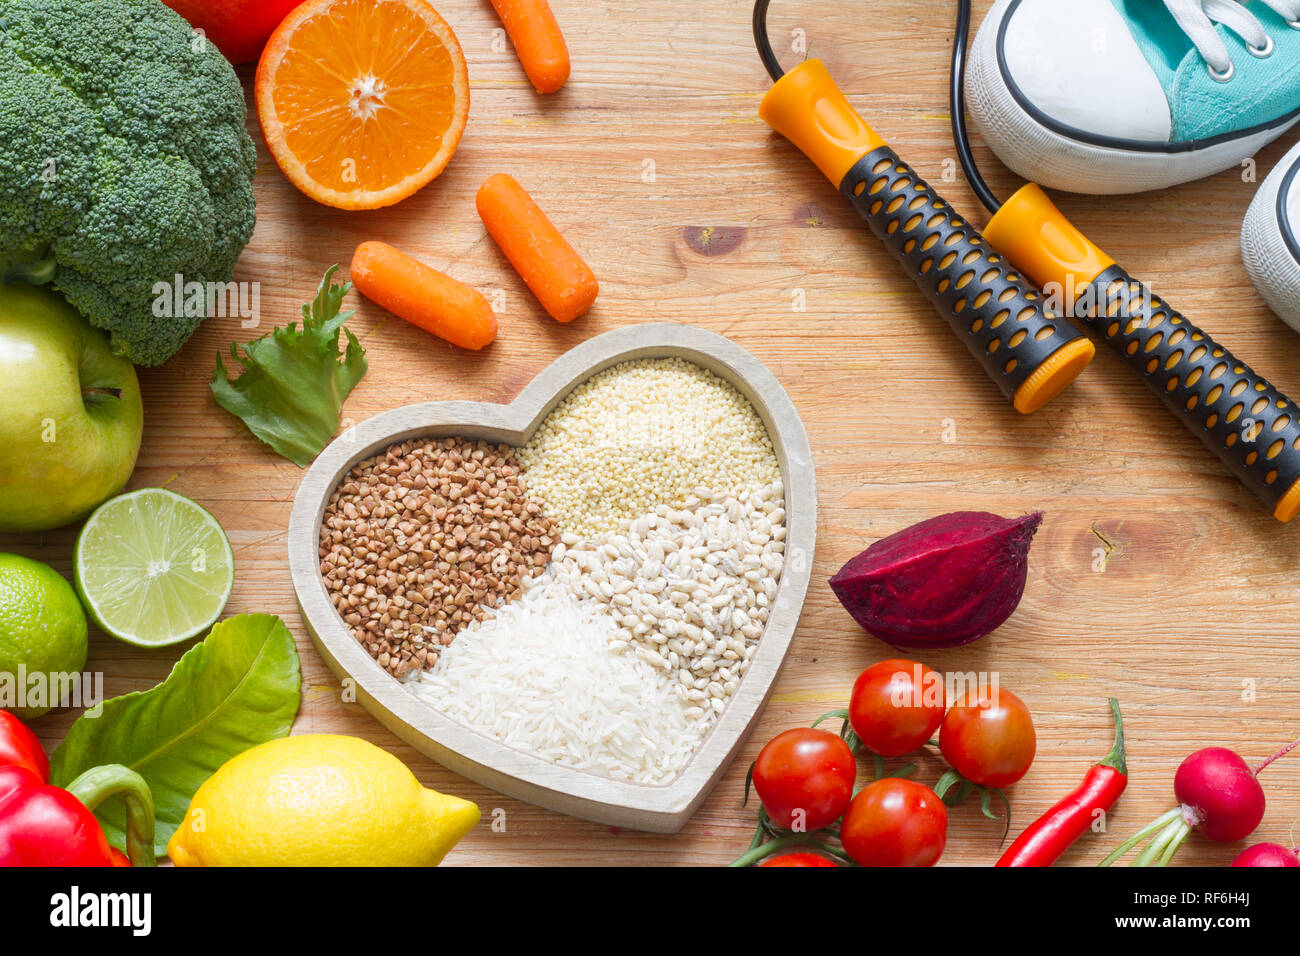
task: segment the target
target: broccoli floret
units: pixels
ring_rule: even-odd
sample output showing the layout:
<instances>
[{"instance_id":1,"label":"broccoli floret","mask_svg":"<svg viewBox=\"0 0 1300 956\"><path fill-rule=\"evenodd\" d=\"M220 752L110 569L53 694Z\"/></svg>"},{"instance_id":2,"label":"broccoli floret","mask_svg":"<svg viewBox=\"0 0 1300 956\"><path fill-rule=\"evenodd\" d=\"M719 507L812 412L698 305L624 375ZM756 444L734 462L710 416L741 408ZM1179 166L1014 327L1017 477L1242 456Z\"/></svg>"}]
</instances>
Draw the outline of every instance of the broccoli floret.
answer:
<instances>
[{"instance_id":1,"label":"broccoli floret","mask_svg":"<svg viewBox=\"0 0 1300 956\"><path fill-rule=\"evenodd\" d=\"M196 329L202 317L155 315L156 283L230 282L236 261L251 236L255 221L252 181L257 153L245 127L246 109L241 85L228 61L160 0L0 0L0 263L21 264L53 259L52 284L94 324L109 331L114 351L141 365L158 365L172 356ZM38 277L43 270L24 267Z\"/></svg>"}]
</instances>

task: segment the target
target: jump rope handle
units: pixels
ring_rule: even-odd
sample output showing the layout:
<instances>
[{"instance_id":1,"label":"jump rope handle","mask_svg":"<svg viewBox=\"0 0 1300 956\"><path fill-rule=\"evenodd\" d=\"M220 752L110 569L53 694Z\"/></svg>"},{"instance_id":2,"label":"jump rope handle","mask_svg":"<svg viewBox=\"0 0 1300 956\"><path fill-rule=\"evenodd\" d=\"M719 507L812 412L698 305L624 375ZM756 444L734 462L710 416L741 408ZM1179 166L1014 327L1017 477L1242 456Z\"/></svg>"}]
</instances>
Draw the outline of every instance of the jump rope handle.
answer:
<instances>
[{"instance_id":1,"label":"jump rope handle","mask_svg":"<svg viewBox=\"0 0 1300 956\"><path fill-rule=\"evenodd\" d=\"M805 153L840 191L899 262L1017 410L1028 414L1050 401L1080 374L1096 352L1092 342L1061 315L1044 308L1044 298L986 239L908 166L849 104L819 60L807 60L777 80L760 105L760 117Z\"/></svg>"},{"instance_id":2,"label":"jump rope handle","mask_svg":"<svg viewBox=\"0 0 1300 956\"><path fill-rule=\"evenodd\" d=\"M1290 521L1300 509L1300 409L1283 394L1121 268L1068 221L1037 185L1030 183L1017 192L992 218L984 231L989 241L1037 283L1050 298L1061 298L1061 307L1089 326L1157 393L1172 412L1281 520Z\"/></svg>"}]
</instances>

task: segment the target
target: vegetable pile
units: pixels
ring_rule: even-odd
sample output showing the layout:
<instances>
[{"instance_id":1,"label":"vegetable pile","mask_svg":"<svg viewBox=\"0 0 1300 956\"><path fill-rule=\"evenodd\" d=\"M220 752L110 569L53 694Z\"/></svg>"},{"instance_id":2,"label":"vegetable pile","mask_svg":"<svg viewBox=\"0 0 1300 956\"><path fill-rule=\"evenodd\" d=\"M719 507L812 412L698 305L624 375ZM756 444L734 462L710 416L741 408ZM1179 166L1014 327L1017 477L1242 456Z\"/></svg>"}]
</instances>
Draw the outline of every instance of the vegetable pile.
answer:
<instances>
[{"instance_id":1,"label":"vegetable pile","mask_svg":"<svg viewBox=\"0 0 1300 956\"><path fill-rule=\"evenodd\" d=\"M778 735L760 751L748 778L762 803L750 849L730 865L751 866L787 849L808 848L840 865L883 866L932 866L941 858L947 839L947 810L978 790L984 815L993 818L990 800L1024 776L1033 760L1035 735L1026 705L1009 692L998 687L966 691L948 707L948 692L939 674L918 661L890 658L865 669L856 680L848 709L823 715L811 728L793 729ZM952 766L932 788L907 778L918 769L912 762L886 775L884 759L912 754L930 743L937 729L939 750ZM855 792L856 755L872 757L875 778ZM839 736L816 727L831 717L843 720Z\"/></svg>"},{"instance_id":2,"label":"vegetable pile","mask_svg":"<svg viewBox=\"0 0 1300 956\"><path fill-rule=\"evenodd\" d=\"M205 318L208 308L177 315L156 306L158 283L226 283L253 231L255 148L245 129L246 109L240 84L230 65L210 43L196 46L188 23L158 0L6 0L0 37L0 212L0 268L27 281L48 281L95 325L110 332L112 350L139 365L158 365L172 356Z\"/></svg>"}]
</instances>

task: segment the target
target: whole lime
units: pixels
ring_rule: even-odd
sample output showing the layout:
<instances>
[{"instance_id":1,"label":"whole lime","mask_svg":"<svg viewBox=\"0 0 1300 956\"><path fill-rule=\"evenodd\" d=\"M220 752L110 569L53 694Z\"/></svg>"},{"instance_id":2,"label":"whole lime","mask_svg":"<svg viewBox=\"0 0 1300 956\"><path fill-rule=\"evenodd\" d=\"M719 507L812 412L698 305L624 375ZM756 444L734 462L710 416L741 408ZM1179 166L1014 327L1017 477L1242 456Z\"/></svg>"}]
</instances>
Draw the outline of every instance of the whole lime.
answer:
<instances>
[{"instance_id":1,"label":"whole lime","mask_svg":"<svg viewBox=\"0 0 1300 956\"><path fill-rule=\"evenodd\" d=\"M81 672L87 657L87 621L79 599L70 583L48 565L18 555L0 553L0 702L17 716L25 720L41 716L58 703L54 698L60 685L56 677Z\"/></svg>"}]
</instances>

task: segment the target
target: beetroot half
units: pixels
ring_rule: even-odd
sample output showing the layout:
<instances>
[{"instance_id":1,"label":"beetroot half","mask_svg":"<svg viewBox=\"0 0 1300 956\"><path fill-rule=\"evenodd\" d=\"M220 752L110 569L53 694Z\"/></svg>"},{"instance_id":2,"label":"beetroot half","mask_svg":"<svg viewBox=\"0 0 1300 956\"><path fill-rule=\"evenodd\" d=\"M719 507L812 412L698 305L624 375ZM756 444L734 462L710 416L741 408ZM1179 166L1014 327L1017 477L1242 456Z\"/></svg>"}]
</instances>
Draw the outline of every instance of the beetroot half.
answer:
<instances>
[{"instance_id":1,"label":"beetroot half","mask_svg":"<svg viewBox=\"0 0 1300 956\"><path fill-rule=\"evenodd\" d=\"M982 638L1004 623L1020 603L1026 580L1028 547L1042 519L1041 511L1012 520L984 512L956 512L925 520L874 543L830 579L831 588L855 620L872 635L894 646L938 648L962 645Z\"/></svg>"}]
</instances>

